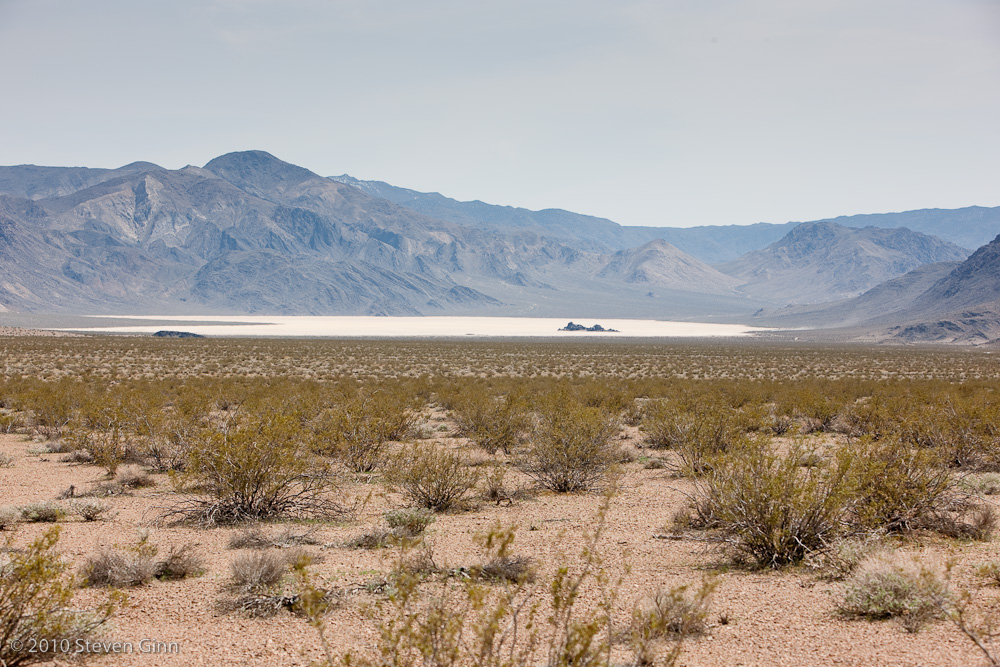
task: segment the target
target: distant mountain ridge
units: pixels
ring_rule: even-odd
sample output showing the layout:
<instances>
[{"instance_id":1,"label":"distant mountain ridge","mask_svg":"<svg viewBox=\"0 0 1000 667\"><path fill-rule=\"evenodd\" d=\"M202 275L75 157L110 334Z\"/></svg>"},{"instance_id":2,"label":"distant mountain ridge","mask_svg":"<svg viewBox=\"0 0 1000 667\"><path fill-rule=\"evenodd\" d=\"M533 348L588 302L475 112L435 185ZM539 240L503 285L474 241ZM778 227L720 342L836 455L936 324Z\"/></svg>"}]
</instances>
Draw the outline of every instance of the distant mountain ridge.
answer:
<instances>
[{"instance_id":1,"label":"distant mountain ridge","mask_svg":"<svg viewBox=\"0 0 1000 667\"><path fill-rule=\"evenodd\" d=\"M779 308L791 301L837 299L864 292L870 309L893 293L902 301L921 297L958 306L996 289L994 284L969 279L950 291L928 292L943 276L945 262L963 260L969 252L939 239L906 229L854 228L830 222L675 229L623 227L609 220L558 210L537 211L455 200L347 177L327 178L262 151L243 151L220 156L203 166L169 170L144 161L113 169L20 166L0 167L0 311L162 314L226 313L415 315L426 314L603 317L746 322L756 310L761 318L810 318L822 324L838 313L846 321L864 321L850 298L832 307ZM975 219L976 234L991 223L993 209L912 213L931 228L951 215ZM705 257L728 257L741 256L714 267ZM701 259L678 245L696 249Z\"/></svg>"},{"instance_id":2,"label":"distant mountain ridge","mask_svg":"<svg viewBox=\"0 0 1000 667\"><path fill-rule=\"evenodd\" d=\"M775 224L762 222L749 225L682 227L625 227L606 219L553 209L539 211L489 204L479 201L463 202L435 193L426 193L399 187L381 181L360 180L344 174L331 179L358 187L372 195L425 214L468 226L485 225L492 229L514 227L544 231L551 234L575 236L606 245L610 249L619 250L640 245L654 239L663 239L682 251L710 264L729 262L751 251L760 249L780 239L801 222ZM948 241L971 251L992 240L1000 231L1000 207L990 208L973 206L959 209L929 209L894 213L853 215L819 220L813 222L832 222L844 227L906 228Z\"/></svg>"},{"instance_id":3,"label":"distant mountain ridge","mask_svg":"<svg viewBox=\"0 0 1000 667\"><path fill-rule=\"evenodd\" d=\"M886 282L857 297L834 303L760 311L754 318L761 325L790 327L805 326L826 329L843 329L848 338L863 340L918 342L946 342L978 345L1000 341L1000 235L963 261L922 266L898 278Z\"/></svg>"},{"instance_id":4,"label":"distant mountain ridge","mask_svg":"<svg viewBox=\"0 0 1000 667\"><path fill-rule=\"evenodd\" d=\"M730 278L667 245L633 261L637 285L607 267L617 260L615 253L570 238L541 234L534 230L482 230L423 215L256 150L223 155L203 166L169 170L144 162L117 170L69 170L34 167L5 167L3 182L15 195L0 195L0 304L7 309L114 312L265 312L291 314L543 313L556 315L595 314L610 307L623 314L690 316L708 309L729 317L749 307L728 285Z\"/></svg>"},{"instance_id":5,"label":"distant mountain ridge","mask_svg":"<svg viewBox=\"0 0 1000 667\"><path fill-rule=\"evenodd\" d=\"M870 227L858 229L846 227L830 222L798 224L781 239L761 250L753 251L734 261L716 266L721 271L741 281L739 290L749 295L794 303L817 303L856 296L879 284L926 264L964 260L970 253L964 249L940 239L903 228L889 229Z\"/></svg>"}]
</instances>

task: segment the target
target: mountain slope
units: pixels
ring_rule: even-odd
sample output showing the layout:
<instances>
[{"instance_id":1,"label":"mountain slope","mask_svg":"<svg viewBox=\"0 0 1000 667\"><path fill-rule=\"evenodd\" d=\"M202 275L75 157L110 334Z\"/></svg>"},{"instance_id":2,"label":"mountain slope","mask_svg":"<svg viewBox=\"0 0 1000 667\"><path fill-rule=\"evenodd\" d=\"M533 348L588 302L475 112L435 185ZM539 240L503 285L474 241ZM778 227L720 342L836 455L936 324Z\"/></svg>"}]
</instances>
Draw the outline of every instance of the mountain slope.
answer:
<instances>
[{"instance_id":1,"label":"mountain slope","mask_svg":"<svg viewBox=\"0 0 1000 667\"><path fill-rule=\"evenodd\" d=\"M827 331L813 332L814 337L872 341L927 342L978 345L1000 341L1000 236L974 252L966 261L927 265L880 285L857 297L838 302L809 307L804 306L760 311L754 317L755 323L767 326L792 327L814 327Z\"/></svg>"},{"instance_id":2,"label":"mountain slope","mask_svg":"<svg viewBox=\"0 0 1000 667\"><path fill-rule=\"evenodd\" d=\"M636 248L616 252L611 259L597 275L602 278L616 278L627 283L654 285L676 289L691 289L691 285L697 285L706 291L712 291L718 293L734 293L739 281L716 270L704 263L684 253L665 241L661 240L654 240Z\"/></svg>"},{"instance_id":3,"label":"mountain slope","mask_svg":"<svg viewBox=\"0 0 1000 667\"><path fill-rule=\"evenodd\" d=\"M618 274L612 266L623 259L599 245L528 229L487 230L430 217L282 161L260 150L221 155L201 168L165 169L153 166L77 174L81 188L64 194L74 180L45 168L8 168L8 180L24 193L59 192L36 200L3 195L0 204L0 306L20 310L110 312L247 312L293 314L396 314L449 313L653 316L693 317L702 314L726 318L763 306L735 295L726 277L665 244L636 253L628 272ZM42 180L37 187L30 185L33 174Z\"/></svg>"},{"instance_id":4,"label":"mountain slope","mask_svg":"<svg viewBox=\"0 0 1000 667\"><path fill-rule=\"evenodd\" d=\"M623 250L660 239L704 262L714 263L735 259L746 252L760 248L780 238L792 227L793 223L778 225L759 223L752 225L707 226L686 228L660 227L626 227L609 220L558 209L533 210L488 204L481 201L462 202L436 193L426 193L398 187L379 181L362 181L345 174L329 178L335 181L355 186L369 194L433 217L449 221L462 226L491 230L527 230L563 239L574 239L588 244L586 248L594 251Z\"/></svg>"},{"instance_id":5,"label":"mountain slope","mask_svg":"<svg viewBox=\"0 0 1000 667\"><path fill-rule=\"evenodd\" d=\"M790 222L782 224L760 223L745 225L678 227L625 227L606 219L578 214L559 209L536 211L520 208L492 205L479 201L463 202L435 193L425 193L371 180L359 180L345 174L330 179L358 187L374 197L381 198L422 213L458 224L486 229L527 229L564 238L574 238L615 250L638 246L655 239L662 239L694 257L711 264L733 261L749 251L761 249L780 239L801 222ZM1000 233L1000 207L986 208L973 206L954 210L930 209L895 213L855 215L821 220L815 222L832 222L845 227L906 228L945 240L964 248L978 248Z\"/></svg>"},{"instance_id":6,"label":"mountain slope","mask_svg":"<svg viewBox=\"0 0 1000 667\"><path fill-rule=\"evenodd\" d=\"M969 254L963 249L936 238L904 229L883 229L872 227L854 229L827 222L800 224L780 240L761 250L750 252L736 261L716 266L720 271L741 280L740 291L749 295L783 301L787 303L816 303L852 297L864 292L879 284L922 265L946 261L961 261Z\"/></svg>"}]
</instances>

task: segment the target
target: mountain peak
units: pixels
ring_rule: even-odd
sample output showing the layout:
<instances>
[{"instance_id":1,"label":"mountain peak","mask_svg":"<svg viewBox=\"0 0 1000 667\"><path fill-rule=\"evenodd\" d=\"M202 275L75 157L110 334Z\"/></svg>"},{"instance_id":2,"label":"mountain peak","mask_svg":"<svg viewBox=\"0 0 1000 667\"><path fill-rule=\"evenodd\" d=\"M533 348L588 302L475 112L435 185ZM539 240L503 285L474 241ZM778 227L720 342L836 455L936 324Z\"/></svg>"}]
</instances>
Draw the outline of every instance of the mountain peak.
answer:
<instances>
[{"instance_id":1,"label":"mountain peak","mask_svg":"<svg viewBox=\"0 0 1000 667\"><path fill-rule=\"evenodd\" d=\"M320 177L312 171L286 162L265 151L257 150L248 150L229 153L216 158L205 164L204 169L242 189L258 196L269 190L284 191L307 180Z\"/></svg>"}]
</instances>

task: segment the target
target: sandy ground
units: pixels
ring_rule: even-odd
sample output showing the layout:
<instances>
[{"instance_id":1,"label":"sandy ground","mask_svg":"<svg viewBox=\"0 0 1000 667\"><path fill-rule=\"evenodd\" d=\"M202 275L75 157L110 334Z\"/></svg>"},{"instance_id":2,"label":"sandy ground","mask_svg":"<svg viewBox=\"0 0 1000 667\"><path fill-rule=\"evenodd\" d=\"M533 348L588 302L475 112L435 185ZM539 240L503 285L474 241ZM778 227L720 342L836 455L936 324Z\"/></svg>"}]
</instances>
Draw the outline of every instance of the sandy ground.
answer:
<instances>
[{"instance_id":1,"label":"sandy ground","mask_svg":"<svg viewBox=\"0 0 1000 667\"><path fill-rule=\"evenodd\" d=\"M696 667L838 665L869 666L982 665L971 644L949 623L938 620L917 634L908 634L895 622L848 621L838 617L834 608L843 585L825 580L803 568L757 573L727 566L724 557L701 542L656 538L684 502L685 482L642 465L642 458L626 465L621 493L613 500L600 547L613 579L623 577L618 591L617 616L626 620L634 602L658 587L699 582L708 572L717 575L720 585L712 601L711 629L706 636L686 642L681 664ZM157 581L129 590L129 606L117 615L105 638L138 644L144 639L176 643L179 652L89 657L89 663L101 665L306 665L321 655L316 633L299 617L285 611L270 619L255 619L220 611L216 602L225 597L230 563L238 552L226 546L235 528L202 529L162 525L156 520L162 508L176 500L166 476L159 475L157 487L135 491L132 496L108 498L114 517L90 524L71 516L62 522L61 551L77 568L102 546L134 544L140 530L149 530L149 539L163 554L172 546L192 544L208 558L204 576L182 581ZM469 510L440 516L429 531L436 564L453 567L480 562L473 537L498 521L519 526L514 552L535 557L544 572L580 552L584 528L590 527L601 498L595 494L567 495L540 493L505 507L481 502ZM297 529L314 528L323 547L306 547L322 559L312 569L331 586L358 585L393 567L392 550L356 550L339 545L379 524L383 511L403 505L402 498L359 480L344 488L347 496L370 499L357 520L348 524L293 525ZM51 500L72 484L83 490L104 478L97 466L66 463L23 435L0 435L0 451L12 457L14 466L0 469L0 505L16 505ZM972 565L1000 558L1000 543L966 543L920 538L900 547L928 558L955 557L955 584L972 587L980 610L1000 611L999 594L971 573ZM337 651L371 648L376 625L366 612L380 597L363 591L351 596L327 617L329 637ZM23 544L42 532L46 526L26 523L15 532L14 544ZM81 606L96 603L105 593L83 588L76 599ZM638 440L636 429L626 429L626 447L634 447ZM444 438L444 443L463 448L462 441Z\"/></svg>"}]
</instances>

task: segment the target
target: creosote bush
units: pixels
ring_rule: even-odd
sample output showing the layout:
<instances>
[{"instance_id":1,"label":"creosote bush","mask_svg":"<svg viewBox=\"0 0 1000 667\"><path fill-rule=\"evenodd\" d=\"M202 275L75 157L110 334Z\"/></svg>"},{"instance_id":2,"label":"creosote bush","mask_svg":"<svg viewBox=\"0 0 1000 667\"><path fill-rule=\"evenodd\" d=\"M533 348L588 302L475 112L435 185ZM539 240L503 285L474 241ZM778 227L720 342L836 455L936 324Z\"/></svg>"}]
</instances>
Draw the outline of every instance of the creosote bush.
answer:
<instances>
[{"instance_id":1,"label":"creosote bush","mask_svg":"<svg viewBox=\"0 0 1000 667\"><path fill-rule=\"evenodd\" d=\"M52 652L31 652L17 647L31 647L30 640L44 638L54 642L68 641L72 647L78 639L93 639L96 632L106 624L123 601L122 595L114 595L92 612L82 612L71 607L74 595L74 581L66 576L67 565L55 551L60 528L53 527L37 538L22 551L11 551L6 562L0 569L0 663L9 667L54 659L58 644L49 643Z\"/></svg>"},{"instance_id":2,"label":"creosote bush","mask_svg":"<svg viewBox=\"0 0 1000 667\"><path fill-rule=\"evenodd\" d=\"M511 454L521 446L530 425L530 416L526 397L518 393L508 393L504 395L496 395L481 389L468 391L456 401L452 412L458 427L459 435L466 437L489 453L493 453L499 449L506 454Z\"/></svg>"},{"instance_id":3,"label":"creosote bush","mask_svg":"<svg viewBox=\"0 0 1000 667\"><path fill-rule=\"evenodd\" d=\"M561 391L541 399L529 442L518 456L518 467L548 489L558 492L576 492L592 490L603 480L619 456L610 439L617 433L618 426L616 418L602 409L583 405Z\"/></svg>"},{"instance_id":4,"label":"creosote bush","mask_svg":"<svg viewBox=\"0 0 1000 667\"><path fill-rule=\"evenodd\" d=\"M686 584L668 589L659 588L653 594L637 603L633 610L630 631L633 646L643 649L635 661L641 665L656 665L656 656L653 648L657 642L666 639L680 639L705 633L708 628L708 617L712 594L718 585L714 579L705 578L696 589ZM668 655L673 661L679 656L679 642Z\"/></svg>"},{"instance_id":5,"label":"creosote bush","mask_svg":"<svg viewBox=\"0 0 1000 667\"><path fill-rule=\"evenodd\" d=\"M478 483L479 471L469 467L465 458L435 443L417 443L407 447L392 458L392 463L386 474L386 480L393 488L402 493L415 505L437 512L446 511L460 502Z\"/></svg>"},{"instance_id":6,"label":"creosote bush","mask_svg":"<svg viewBox=\"0 0 1000 667\"><path fill-rule=\"evenodd\" d=\"M167 517L207 524L228 524L290 517L303 518L342 519L351 512L337 499L335 479L325 463L309 452L300 439L301 430L293 417L269 410L254 414L236 412L218 427L207 430L191 450L183 478L207 497L193 497L167 510Z\"/></svg>"},{"instance_id":7,"label":"creosote bush","mask_svg":"<svg viewBox=\"0 0 1000 667\"><path fill-rule=\"evenodd\" d=\"M554 667L593 667L610 664L613 635L611 624L616 590L604 568L597 547L604 524L606 502L593 523L594 529L584 534L585 545L578 566L560 565L551 577L535 586L525 578L504 579L496 585L486 585L481 577L462 578L456 584L446 579L428 586L422 577L404 568L395 574L392 594L382 605L375 652L363 655L353 653L337 656L327 639L324 615L327 605L315 603L326 598L324 590L315 587L306 567L296 567L301 594L298 608L318 634L325 654L323 667L346 664L370 667L429 665L449 667L471 664L488 666L545 664ZM659 654L652 642L639 637L642 646L634 646L634 665L660 664L669 667L677 661L678 648ZM495 554L510 546L512 532L502 528L493 538L483 537ZM596 608L585 608L580 597L586 588L597 588L599 601Z\"/></svg>"},{"instance_id":8,"label":"creosote bush","mask_svg":"<svg viewBox=\"0 0 1000 667\"><path fill-rule=\"evenodd\" d=\"M850 467L843 461L808 467L798 465L803 452L794 449L786 455L774 454L766 442L758 442L721 458L711 472L696 480L693 507L696 524L715 531L719 539L731 548L737 557L762 567L777 567L801 561L810 552L824 548L838 533L848 486Z\"/></svg>"},{"instance_id":9,"label":"creosote bush","mask_svg":"<svg viewBox=\"0 0 1000 667\"><path fill-rule=\"evenodd\" d=\"M921 529L933 530L949 536L983 538L991 532L995 518L986 506L977 514L979 506L961 491L955 477L944 465L940 454L932 450L915 448L895 438L876 440L864 437L841 449L839 456L851 466L853 479L850 504L850 521L861 529L893 533Z\"/></svg>"},{"instance_id":10,"label":"creosote bush","mask_svg":"<svg viewBox=\"0 0 1000 667\"><path fill-rule=\"evenodd\" d=\"M373 472L385 462L388 442L402 440L412 431L416 418L414 401L398 392L381 389L370 392L363 392L344 398L318 418L314 436L317 450L339 457L350 470L360 473Z\"/></svg>"}]
</instances>

